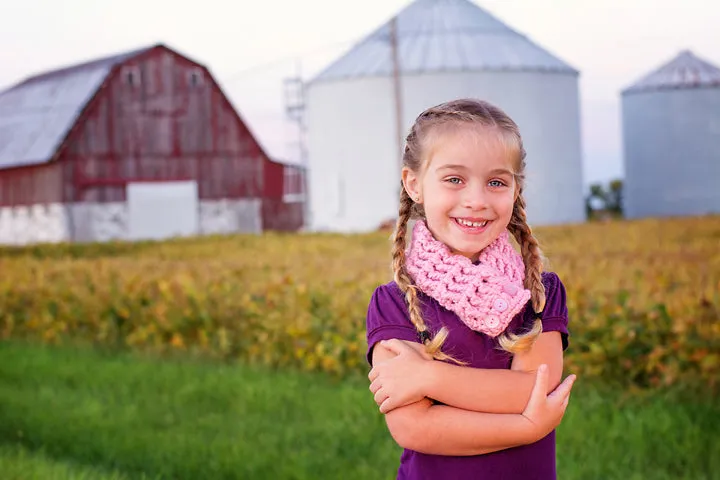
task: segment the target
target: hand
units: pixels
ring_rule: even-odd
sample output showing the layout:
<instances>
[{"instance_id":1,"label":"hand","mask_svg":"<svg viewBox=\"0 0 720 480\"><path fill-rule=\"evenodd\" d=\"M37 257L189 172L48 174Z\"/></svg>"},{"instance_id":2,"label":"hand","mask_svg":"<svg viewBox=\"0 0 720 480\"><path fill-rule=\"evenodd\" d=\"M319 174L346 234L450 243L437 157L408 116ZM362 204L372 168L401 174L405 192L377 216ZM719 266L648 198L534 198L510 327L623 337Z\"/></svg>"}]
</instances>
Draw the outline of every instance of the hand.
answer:
<instances>
[{"instance_id":1,"label":"hand","mask_svg":"<svg viewBox=\"0 0 720 480\"><path fill-rule=\"evenodd\" d=\"M559 425L565 413L569 400L570 393L576 377L575 375L570 375L552 392L548 395L546 394L548 386L548 366L544 364L538 368L536 375L536 380L527 405L522 415L532 424L532 434L535 441L543 438Z\"/></svg>"},{"instance_id":2,"label":"hand","mask_svg":"<svg viewBox=\"0 0 720 480\"><path fill-rule=\"evenodd\" d=\"M424 383L427 379L427 367L433 360L431 356L425 352L425 347L421 344L394 339L380 342L380 345L396 354L394 358L377 363L367 376L371 382L370 391L375 395L374 399L380 408L380 412L385 414L396 408L411 404L423 399L425 395Z\"/></svg>"}]
</instances>

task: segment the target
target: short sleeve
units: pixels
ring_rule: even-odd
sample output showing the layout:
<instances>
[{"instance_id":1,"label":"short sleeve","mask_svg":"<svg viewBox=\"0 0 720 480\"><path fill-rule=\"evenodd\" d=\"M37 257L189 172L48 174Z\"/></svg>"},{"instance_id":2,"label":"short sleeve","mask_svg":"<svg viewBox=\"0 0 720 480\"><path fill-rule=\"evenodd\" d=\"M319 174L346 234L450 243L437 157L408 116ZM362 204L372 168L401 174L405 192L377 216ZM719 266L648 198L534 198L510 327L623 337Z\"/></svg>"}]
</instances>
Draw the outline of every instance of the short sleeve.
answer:
<instances>
[{"instance_id":1,"label":"short sleeve","mask_svg":"<svg viewBox=\"0 0 720 480\"><path fill-rule=\"evenodd\" d=\"M542 280L545 287L546 295L546 303L542 317L543 332L554 331L560 332L562 338L563 350L567 350L569 343L569 332L568 325L569 321L567 305L566 290L562 282L556 273L552 272L547 272L542 274Z\"/></svg>"},{"instance_id":2,"label":"short sleeve","mask_svg":"<svg viewBox=\"0 0 720 480\"><path fill-rule=\"evenodd\" d=\"M367 312L366 323L367 352L366 356L368 363L372 366L372 351L376 343L382 340L396 339L419 342L416 330L410 320L402 292L395 283L391 282L377 288L371 297Z\"/></svg>"}]
</instances>

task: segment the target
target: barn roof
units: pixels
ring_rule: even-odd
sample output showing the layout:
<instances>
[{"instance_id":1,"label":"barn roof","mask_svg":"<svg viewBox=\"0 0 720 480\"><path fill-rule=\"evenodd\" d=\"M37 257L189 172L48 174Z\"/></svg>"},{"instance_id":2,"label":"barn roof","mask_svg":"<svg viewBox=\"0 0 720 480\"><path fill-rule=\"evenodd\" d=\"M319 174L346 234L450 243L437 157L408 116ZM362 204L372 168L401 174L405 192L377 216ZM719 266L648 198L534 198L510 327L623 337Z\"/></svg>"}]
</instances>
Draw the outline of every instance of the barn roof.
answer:
<instances>
[{"instance_id":1,"label":"barn roof","mask_svg":"<svg viewBox=\"0 0 720 480\"><path fill-rule=\"evenodd\" d=\"M417 74L449 71L522 70L560 72L574 74L578 73L575 69L510 27L470 0L415 0L396 15L397 22L398 54L401 73ZM390 76L393 71L391 48L391 20L382 25L321 72L312 82L317 82L375 76Z\"/></svg>"},{"instance_id":2,"label":"barn roof","mask_svg":"<svg viewBox=\"0 0 720 480\"><path fill-rule=\"evenodd\" d=\"M630 86L623 90L623 93L630 93L655 90L663 90L697 88L705 87L720 86L720 69L705 60L700 58L688 50L683 50L669 61L646 75Z\"/></svg>"},{"instance_id":3,"label":"barn roof","mask_svg":"<svg viewBox=\"0 0 720 480\"><path fill-rule=\"evenodd\" d=\"M0 168L5 168L43 163L51 159L78 118L81 112L100 87L114 66L140 54L150 49L151 47L130 51L33 76L0 93Z\"/></svg>"}]
</instances>

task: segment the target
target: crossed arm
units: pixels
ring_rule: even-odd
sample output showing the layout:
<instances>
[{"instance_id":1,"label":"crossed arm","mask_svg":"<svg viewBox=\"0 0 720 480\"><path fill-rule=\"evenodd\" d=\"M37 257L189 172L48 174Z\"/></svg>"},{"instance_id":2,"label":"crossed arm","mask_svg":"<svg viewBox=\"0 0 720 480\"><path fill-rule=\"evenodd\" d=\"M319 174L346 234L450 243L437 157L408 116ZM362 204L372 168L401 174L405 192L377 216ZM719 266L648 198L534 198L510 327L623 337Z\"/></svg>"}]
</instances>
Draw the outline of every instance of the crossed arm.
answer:
<instances>
[{"instance_id":1,"label":"crossed arm","mask_svg":"<svg viewBox=\"0 0 720 480\"><path fill-rule=\"evenodd\" d=\"M421 354L417 344L396 340L378 343L373 350L373 368L369 376L372 383L370 388L385 417L390 433L400 446L425 453L447 455L474 455L487 453L533 442L542 438L555 428L563 416L575 377L571 375L559 386L563 368L561 337L558 332L542 333L530 352L515 355L511 369L481 369L458 366L432 360ZM547 366L546 371L539 372L538 368L543 364ZM446 405L432 404L430 397Z\"/></svg>"}]
</instances>

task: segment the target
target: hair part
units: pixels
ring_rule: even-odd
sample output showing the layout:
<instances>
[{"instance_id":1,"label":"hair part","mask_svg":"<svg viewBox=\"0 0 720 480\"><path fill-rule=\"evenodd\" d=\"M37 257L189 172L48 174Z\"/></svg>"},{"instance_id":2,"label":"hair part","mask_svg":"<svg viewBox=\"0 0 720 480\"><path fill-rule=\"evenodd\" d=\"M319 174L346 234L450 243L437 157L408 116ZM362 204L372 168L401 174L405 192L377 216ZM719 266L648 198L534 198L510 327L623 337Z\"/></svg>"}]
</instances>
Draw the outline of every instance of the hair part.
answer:
<instances>
[{"instance_id":1,"label":"hair part","mask_svg":"<svg viewBox=\"0 0 720 480\"><path fill-rule=\"evenodd\" d=\"M497 130L513 157L514 171L517 195L508 229L519 245L525 268L524 287L531 291L531 304L536 313L542 312L545 306L545 290L542 280L543 262L540 246L527 222L523 193L525 177L526 155L519 129L515 123L505 112L488 102L472 99L460 99L441 104L426 110L417 117L407 136L403 157L403 166L420 175L429 156L428 151L434 137L460 125L480 126ZM462 364L440 350L448 335L448 330L444 327L432 337L422 316L418 291L407 271L405 253L408 224L412 219L425 219L422 205L414 202L401 182L399 213L393 237L392 256L392 268L395 281L405 296L410 318L418 333L427 332L425 344L428 353L438 360L449 359ZM528 332L517 334L506 332L497 339L502 349L511 353L517 353L529 350L542 332L542 322L538 317Z\"/></svg>"}]
</instances>

